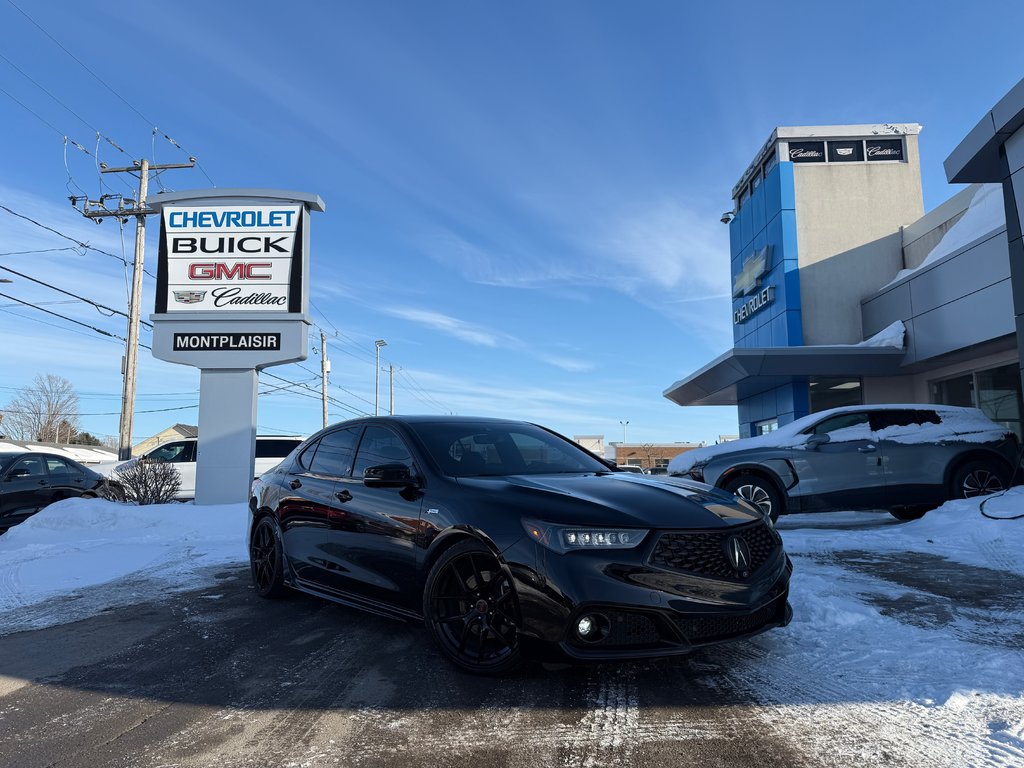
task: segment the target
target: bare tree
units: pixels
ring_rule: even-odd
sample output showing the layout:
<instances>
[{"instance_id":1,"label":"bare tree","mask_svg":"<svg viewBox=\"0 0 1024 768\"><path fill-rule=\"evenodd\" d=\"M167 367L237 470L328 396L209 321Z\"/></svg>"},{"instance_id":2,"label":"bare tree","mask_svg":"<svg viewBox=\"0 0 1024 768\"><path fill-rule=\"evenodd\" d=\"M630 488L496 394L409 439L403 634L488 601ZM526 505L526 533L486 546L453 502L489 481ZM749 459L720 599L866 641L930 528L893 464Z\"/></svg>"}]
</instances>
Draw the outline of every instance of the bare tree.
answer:
<instances>
[{"instance_id":1,"label":"bare tree","mask_svg":"<svg viewBox=\"0 0 1024 768\"><path fill-rule=\"evenodd\" d=\"M77 432L79 423L79 400L72 383L66 378L52 374L36 375L32 385L20 389L4 409L4 431L12 438L18 440L34 440L44 442L58 442L58 430L65 434Z\"/></svg>"},{"instance_id":2,"label":"bare tree","mask_svg":"<svg viewBox=\"0 0 1024 768\"><path fill-rule=\"evenodd\" d=\"M109 499L137 505L162 504L172 502L180 488L180 474L172 463L152 461L141 459L116 472L107 485L104 495Z\"/></svg>"}]
</instances>

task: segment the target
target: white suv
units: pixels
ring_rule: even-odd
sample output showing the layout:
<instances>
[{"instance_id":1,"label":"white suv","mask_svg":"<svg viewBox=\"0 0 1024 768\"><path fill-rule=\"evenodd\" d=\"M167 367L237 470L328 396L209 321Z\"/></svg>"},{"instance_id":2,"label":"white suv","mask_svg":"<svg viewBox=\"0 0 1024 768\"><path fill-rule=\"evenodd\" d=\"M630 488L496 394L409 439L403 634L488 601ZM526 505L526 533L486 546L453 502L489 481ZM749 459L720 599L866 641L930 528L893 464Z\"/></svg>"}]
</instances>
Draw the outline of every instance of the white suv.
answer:
<instances>
[{"instance_id":1,"label":"white suv","mask_svg":"<svg viewBox=\"0 0 1024 768\"><path fill-rule=\"evenodd\" d=\"M133 465L140 459L172 463L179 472L181 483L176 499L191 500L195 495L197 438L182 438L156 447L141 456L119 464L114 467L114 473ZM297 447L301 444L304 438L297 436L257 436L255 454L254 473L257 477L276 466Z\"/></svg>"}]
</instances>

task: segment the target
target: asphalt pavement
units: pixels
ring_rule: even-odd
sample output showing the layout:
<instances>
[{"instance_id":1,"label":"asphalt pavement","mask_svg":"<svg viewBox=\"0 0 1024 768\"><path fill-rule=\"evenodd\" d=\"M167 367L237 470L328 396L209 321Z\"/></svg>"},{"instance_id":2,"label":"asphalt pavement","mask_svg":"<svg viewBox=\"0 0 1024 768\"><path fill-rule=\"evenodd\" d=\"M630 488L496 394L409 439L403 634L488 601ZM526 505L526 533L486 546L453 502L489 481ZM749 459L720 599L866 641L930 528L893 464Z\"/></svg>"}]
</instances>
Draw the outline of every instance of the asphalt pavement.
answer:
<instances>
[{"instance_id":1,"label":"asphalt pavement","mask_svg":"<svg viewBox=\"0 0 1024 768\"><path fill-rule=\"evenodd\" d=\"M188 766L471 766L608 765L757 767L806 764L760 708L755 693L729 682L729 659L752 651L750 645L654 663L555 668L536 665L505 679L478 678L457 672L438 655L421 625L375 617L299 594L281 601L262 601L253 593L244 567L216 572L216 586L149 605L112 608L84 621L0 637L0 764L6 768Z\"/></svg>"}]
</instances>

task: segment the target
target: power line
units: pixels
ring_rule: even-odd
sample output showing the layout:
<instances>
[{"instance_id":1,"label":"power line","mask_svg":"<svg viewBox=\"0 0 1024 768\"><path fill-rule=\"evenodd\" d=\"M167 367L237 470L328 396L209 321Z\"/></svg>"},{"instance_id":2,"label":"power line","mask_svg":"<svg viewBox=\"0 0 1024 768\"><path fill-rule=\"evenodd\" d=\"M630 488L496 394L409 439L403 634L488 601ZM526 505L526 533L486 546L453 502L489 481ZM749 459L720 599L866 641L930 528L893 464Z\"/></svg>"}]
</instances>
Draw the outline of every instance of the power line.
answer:
<instances>
[{"instance_id":1,"label":"power line","mask_svg":"<svg viewBox=\"0 0 1024 768\"><path fill-rule=\"evenodd\" d=\"M35 304L21 300L0 292L0 296L14 301L18 303L38 310L58 317L65 320L87 328L101 335L125 341L127 340L117 335L49 310Z\"/></svg>"},{"instance_id":2,"label":"power line","mask_svg":"<svg viewBox=\"0 0 1024 768\"><path fill-rule=\"evenodd\" d=\"M28 216L19 213L4 205L0 204L0 209L9 214L27 221L40 228L50 232L64 239L74 243L80 248L98 253L113 258L126 265L128 261L122 257L80 241L57 230L49 226L42 224ZM147 275L155 279L156 276L146 270Z\"/></svg>"},{"instance_id":3,"label":"power line","mask_svg":"<svg viewBox=\"0 0 1024 768\"><path fill-rule=\"evenodd\" d=\"M153 128L154 132L159 131L154 121L150 120L137 108L111 86L89 67L12 0L7 0L11 5L48 38L124 104L149 126ZM170 143L182 152L194 160L194 156L187 152L180 144L165 133L160 131L161 135ZM196 164L213 187L217 186L196 159Z\"/></svg>"},{"instance_id":4,"label":"power line","mask_svg":"<svg viewBox=\"0 0 1024 768\"><path fill-rule=\"evenodd\" d=\"M315 399L319 400L321 396L319 392L308 385L296 382L292 382L284 378L268 372L264 370L260 374L295 386L310 391L312 395L296 392L292 394L307 396L311 396ZM342 401L332 397L328 397L329 402L351 412L356 415L361 416L365 416L370 414L361 411Z\"/></svg>"},{"instance_id":5,"label":"power line","mask_svg":"<svg viewBox=\"0 0 1024 768\"><path fill-rule=\"evenodd\" d=\"M101 131L82 117L82 116L21 68L2 53L0 53L0 58L47 95L60 106L70 113L82 123L91 129L99 137L105 138L111 145L119 151L128 156L128 153L109 138L102 135Z\"/></svg>"},{"instance_id":6,"label":"power line","mask_svg":"<svg viewBox=\"0 0 1024 768\"><path fill-rule=\"evenodd\" d=\"M105 310L111 313L119 315L128 319L127 313L122 312L60 288L41 280L34 278L10 268L0 265L0 269L11 273L64 294L85 302L100 310ZM139 321L144 325L152 329L152 324L145 321Z\"/></svg>"},{"instance_id":7,"label":"power line","mask_svg":"<svg viewBox=\"0 0 1024 768\"><path fill-rule=\"evenodd\" d=\"M42 415L63 416L106 416L119 415L119 412L108 412L86 413L75 412L63 413L54 413L38 411L30 411L0 408L0 411L7 413L13 413L25 415L33 415L38 416ZM200 404L196 404L181 406L138 411L138 413L158 413L198 408Z\"/></svg>"},{"instance_id":8,"label":"power line","mask_svg":"<svg viewBox=\"0 0 1024 768\"><path fill-rule=\"evenodd\" d=\"M48 322L39 318L32 317L15 312L10 309L0 308L1 311L14 316L55 328L87 337L92 339L92 335L75 329ZM111 343L118 343L115 339L110 339Z\"/></svg>"}]
</instances>

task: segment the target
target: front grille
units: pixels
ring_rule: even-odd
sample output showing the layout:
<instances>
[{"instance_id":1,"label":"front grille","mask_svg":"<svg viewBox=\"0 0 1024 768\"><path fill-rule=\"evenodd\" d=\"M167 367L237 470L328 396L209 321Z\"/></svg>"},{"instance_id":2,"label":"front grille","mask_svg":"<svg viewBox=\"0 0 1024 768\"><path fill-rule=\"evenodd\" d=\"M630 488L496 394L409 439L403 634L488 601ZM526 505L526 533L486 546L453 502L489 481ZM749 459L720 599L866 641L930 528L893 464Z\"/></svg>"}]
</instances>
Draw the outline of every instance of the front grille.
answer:
<instances>
[{"instance_id":1,"label":"front grille","mask_svg":"<svg viewBox=\"0 0 1024 768\"><path fill-rule=\"evenodd\" d=\"M772 556L782 540L766 523L758 522L751 525L718 531L702 532L666 532L661 535L649 559L650 565L723 579L734 579L740 576L726 557L726 542L733 536L741 537L749 549L751 561L746 573L753 573Z\"/></svg>"},{"instance_id":2,"label":"front grille","mask_svg":"<svg viewBox=\"0 0 1024 768\"><path fill-rule=\"evenodd\" d=\"M694 644L744 635L755 631L767 625L781 620L780 611L785 610L785 600L776 600L750 614L733 616L719 614L706 616L673 616L672 621L690 643Z\"/></svg>"}]
</instances>

